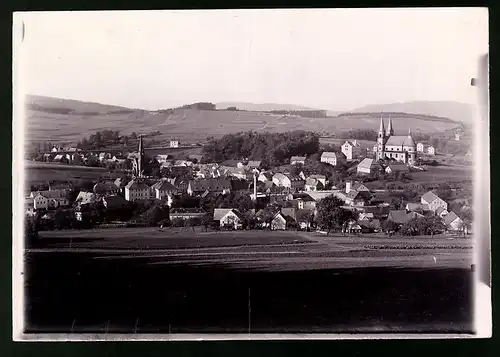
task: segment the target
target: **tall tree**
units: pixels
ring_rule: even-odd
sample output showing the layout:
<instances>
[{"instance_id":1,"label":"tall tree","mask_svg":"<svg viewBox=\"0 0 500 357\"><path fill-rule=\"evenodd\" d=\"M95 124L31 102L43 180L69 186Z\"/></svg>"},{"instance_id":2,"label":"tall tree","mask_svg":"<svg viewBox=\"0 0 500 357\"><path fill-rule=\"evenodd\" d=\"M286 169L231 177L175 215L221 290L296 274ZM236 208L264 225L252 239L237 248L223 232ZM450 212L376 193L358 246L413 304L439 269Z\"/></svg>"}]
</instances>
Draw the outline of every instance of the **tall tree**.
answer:
<instances>
[{"instance_id":1,"label":"tall tree","mask_svg":"<svg viewBox=\"0 0 500 357\"><path fill-rule=\"evenodd\" d=\"M344 202L340 199L332 195L326 197L318 202L317 209L317 222L320 227L327 230L327 234L330 234L331 231L341 229L347 221L354 218L354 213L350 210L342 208Z\"/></svg>"}]
</instances>

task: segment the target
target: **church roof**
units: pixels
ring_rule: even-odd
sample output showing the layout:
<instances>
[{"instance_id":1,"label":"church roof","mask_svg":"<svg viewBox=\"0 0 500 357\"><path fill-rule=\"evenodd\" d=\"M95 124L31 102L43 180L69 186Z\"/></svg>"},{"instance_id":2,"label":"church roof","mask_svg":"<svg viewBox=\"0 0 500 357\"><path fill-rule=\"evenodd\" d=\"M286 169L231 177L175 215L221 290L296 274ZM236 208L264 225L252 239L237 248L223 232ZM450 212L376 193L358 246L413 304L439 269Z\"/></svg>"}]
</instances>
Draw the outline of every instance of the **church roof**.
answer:
<instances>
[{"instance_id":1,"label":"church roof","mask_svg":"<svg viewBox=\"0 0 500 357\"><path fill-rule=\"evenodd\" d=\"M407 135L402 135L398 136L394 135L390 136L385 144L385 145L392 146L410 146L414 147L416 146L414 141L412 137Z\"/></svg>"}]
</instances>

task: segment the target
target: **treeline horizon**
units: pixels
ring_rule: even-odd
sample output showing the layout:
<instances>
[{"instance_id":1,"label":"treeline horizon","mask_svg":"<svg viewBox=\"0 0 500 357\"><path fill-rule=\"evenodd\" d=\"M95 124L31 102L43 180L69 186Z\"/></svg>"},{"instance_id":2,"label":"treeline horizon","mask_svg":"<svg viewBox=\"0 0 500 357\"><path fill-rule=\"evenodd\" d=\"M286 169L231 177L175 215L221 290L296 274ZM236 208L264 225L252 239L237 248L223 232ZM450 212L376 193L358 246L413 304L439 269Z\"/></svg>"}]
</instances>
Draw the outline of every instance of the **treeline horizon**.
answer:
<instances>
[{"instance_id":1,"label":"treeline horizon","mask_svg":"<svg viewBox=\"0 0 500 357\"><path fill-rule=\"evenodd\" d=\"M247 158L250 160L261 160L265 166L279 166L287 163L292 156L306 156L318 152L319 148L319 133L308 131L297 130L280 133L257 133L252 131L227 134L218 139L213 138L203 147L202 152L204 162L222 162L226 160Z\"/></svg>"}]
</instances>

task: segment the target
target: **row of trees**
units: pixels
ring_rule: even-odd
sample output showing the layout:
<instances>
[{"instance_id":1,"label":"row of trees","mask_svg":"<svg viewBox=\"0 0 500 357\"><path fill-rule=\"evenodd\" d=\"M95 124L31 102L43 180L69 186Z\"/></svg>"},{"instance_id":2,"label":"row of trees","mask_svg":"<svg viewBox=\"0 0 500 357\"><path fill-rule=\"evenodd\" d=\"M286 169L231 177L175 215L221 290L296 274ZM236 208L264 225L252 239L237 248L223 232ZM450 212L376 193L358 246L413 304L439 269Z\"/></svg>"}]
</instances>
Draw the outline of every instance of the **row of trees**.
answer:
<instances>
[{"instance_id":1,"label":"row of trees","mask_svg":"<svg viewBox=\"0 0 500 357\"><path fill-rule=\"evenodd\" d=\"M295 115L303 117L312 118L326 118L327 116L327 111L325 110L271 110L273 111L269 111L269 113L287 115Z\"/></svg>"},{"instance_id":2,"label":"row of trees","mask_svg":"<svg viewBox=\"0 0 500 357\"><path fill-rule=\"evenodd\" d=\"M316 133L304 131L292 131L281 133L269 133L241 132L233 134L228 134L219 139L212 139L202 148L203 158L205 162L221 162L225 160L247 158L251 160L262 160L264 166L268 167L281 165L287 163L291 156L298 155L310 155L316 153L319 148L319 137Z\"/></svg>"}]
</instances>

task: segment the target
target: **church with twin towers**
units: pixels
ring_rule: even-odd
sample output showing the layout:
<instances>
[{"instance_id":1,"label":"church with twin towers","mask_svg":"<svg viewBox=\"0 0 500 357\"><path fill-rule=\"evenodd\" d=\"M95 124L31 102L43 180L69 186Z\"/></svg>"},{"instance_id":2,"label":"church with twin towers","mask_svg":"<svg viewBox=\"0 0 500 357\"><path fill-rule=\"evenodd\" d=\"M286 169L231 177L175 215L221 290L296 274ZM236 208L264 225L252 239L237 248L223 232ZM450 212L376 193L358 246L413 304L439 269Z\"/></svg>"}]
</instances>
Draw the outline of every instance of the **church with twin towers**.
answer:
<instances>
[{"instance_id":1,"label":"church with twin towers","mask_svg":"<svg viewBox=\"0 0 500 357\"><path fill-rule=\"evenodd\" d=\"M375 156L376 160L385 159L394 159L400 162L411 164L415 163L417 151L415 142L412 137L410 128L407 135L394 135L394 131L391 119L389 115L387 130L385 128L383 116L381 116L380 125L377 139L377 143L374 147Z\"/></svg>"}]
</instances>

